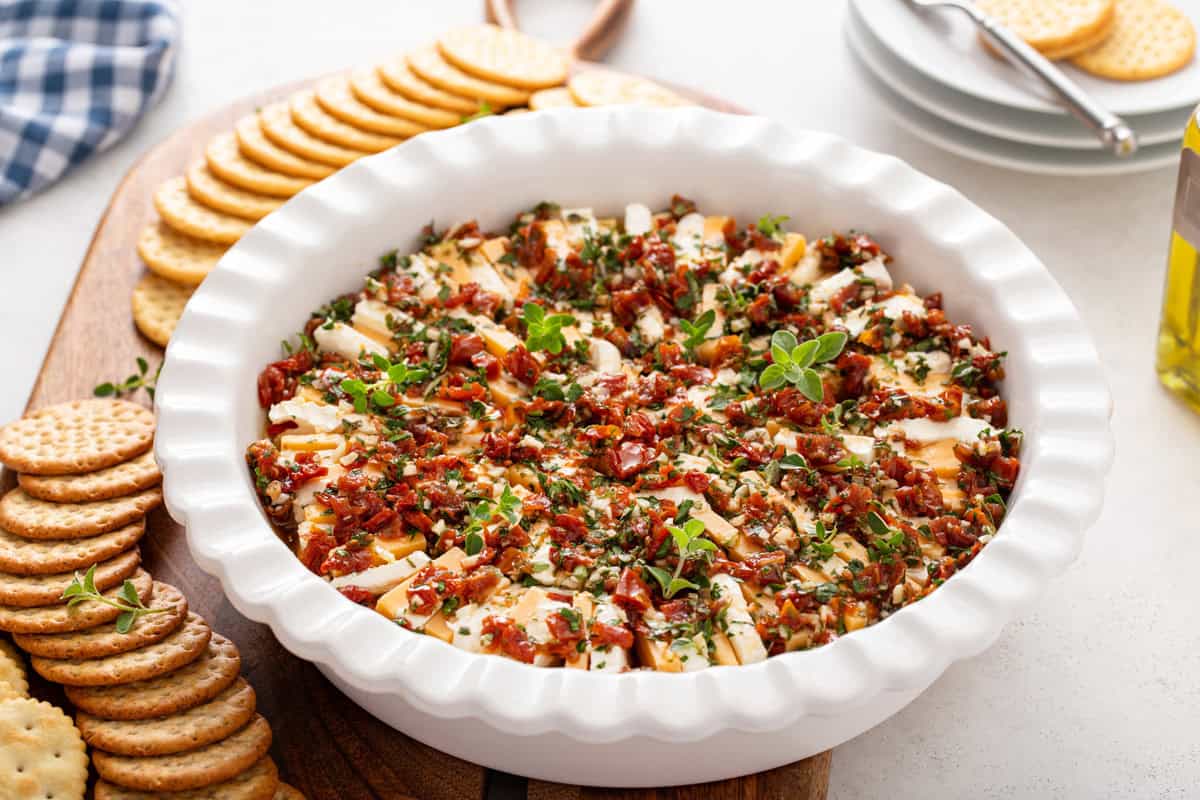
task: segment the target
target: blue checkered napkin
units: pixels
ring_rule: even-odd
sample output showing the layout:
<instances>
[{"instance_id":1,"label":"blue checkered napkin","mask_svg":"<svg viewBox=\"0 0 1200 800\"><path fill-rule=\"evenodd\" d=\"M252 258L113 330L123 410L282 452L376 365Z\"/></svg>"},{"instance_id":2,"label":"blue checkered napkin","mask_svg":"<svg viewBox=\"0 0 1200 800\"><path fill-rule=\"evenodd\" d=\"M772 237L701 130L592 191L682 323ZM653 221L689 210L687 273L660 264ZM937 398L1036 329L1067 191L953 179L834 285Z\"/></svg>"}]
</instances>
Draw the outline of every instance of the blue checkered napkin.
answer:
<instances>
[{"instance_id":1,"label":"blue checkered napkin","mask_svg":"<svg viewBox=\"0 0 1200 800\"><path fill-rule=\"evenodd\" d=\"M178 13L174 0L0 0L0 205L27 196L54 181L85 158L117 142L158 99L170 81L179 32Z\"/></svg>"}]
</instances>

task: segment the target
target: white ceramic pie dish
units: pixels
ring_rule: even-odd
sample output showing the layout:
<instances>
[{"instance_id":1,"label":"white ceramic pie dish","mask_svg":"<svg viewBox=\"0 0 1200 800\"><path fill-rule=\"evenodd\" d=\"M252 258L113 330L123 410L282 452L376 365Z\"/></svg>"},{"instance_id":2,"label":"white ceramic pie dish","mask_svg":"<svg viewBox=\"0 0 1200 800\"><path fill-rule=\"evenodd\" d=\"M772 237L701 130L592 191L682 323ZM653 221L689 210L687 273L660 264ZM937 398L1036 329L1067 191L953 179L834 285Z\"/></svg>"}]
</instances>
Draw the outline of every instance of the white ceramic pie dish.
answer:
<instances>
[{"instance_id":1,"label":"white ceramic pie dish","mask_svg":"<svg viewBox=\"0 0 1200 800\"><path fill-rule=\"evenodd\" d=\"M952 662L979 653L1076 557L1085 528L1098 516L1113 448L1108 424L1111 403L1096 351L1072 304L1041 263L1009 230L954 191L902 163L824 134L792 131L767 120L704 111L625 109L553 111L490 119L417 138L391 151L358 162L299 195L244 236L196 292L172 339L157 390L158 454L169 513L186 527L191 551L201 567L217 576L238 611L269 625L285 647L318 667L361 706L411 736L472 762L548 780L595 785L647 786L709 781L772 768L837 745L877 724L910 702ZM303 326L310 309L358 285L383 251L417 246L419 228L432 218L442 225L476 216L484 227L503 228L517 212L543 199L612 213L634 200L662 207L676 191L707 209L749 220L767 212L790 215L792 228L810 234L854 228L870 231L895 257L894 274L922 291L943 290L951 318L972 323L1010 354L1005 388L1013 424L1027 432L1020 479L1000 533L971 564L931 596L874 625L816 650L786 654L755 665L677 674L641 672L618 675L532 667L497 657L472 654L399 628L372 611L353 604L305 569L274 533L260 509L243 459L244 447L260 435L263 418L255 397L255 376L279 351L279 341Z\"/></svg>"}]
</instances>

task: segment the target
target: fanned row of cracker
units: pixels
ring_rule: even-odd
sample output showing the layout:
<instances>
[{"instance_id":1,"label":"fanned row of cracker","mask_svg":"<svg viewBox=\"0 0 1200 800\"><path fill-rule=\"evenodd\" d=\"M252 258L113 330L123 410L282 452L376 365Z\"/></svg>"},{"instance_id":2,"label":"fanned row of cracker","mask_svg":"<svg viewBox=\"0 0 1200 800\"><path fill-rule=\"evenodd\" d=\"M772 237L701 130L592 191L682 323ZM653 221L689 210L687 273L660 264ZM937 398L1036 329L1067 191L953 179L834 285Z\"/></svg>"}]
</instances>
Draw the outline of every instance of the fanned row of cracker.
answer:
<instances>
[{"instance_id":1,"label":"fanned row of cracker","mask_svg":"<svg viewBox=\"0 0 1200 800\"><path fill-rule=\"evenodd\" d=\"M187 599L174 586L154 580L140 565L139 541L146 530L145 515L161 503L160 475L151 453L155 421L149 410L124 400L92 399L43 408L0 429L0 463L18 472L18 486L0 498L0 631L7 631L41 677L62 685L77 711L74 725L60 709L29 697L23 659L16 647L0 638L0 797L83 799L88 775L86 741L100 779L95 786L96 800L223 798L227 800L269 800L302 796L282 782L268 753L272 738L269 723L257 713L254 689L239 676L241 664L237 647L189 609ZM78 590L86 596L68 602Z\"/></svg>"},{"instance_id":2,"label":"fanned row of cracker","mask_svg":"<svg viewBox=\"0 0 1200 800\"><path fill-rule=\"evenodd\" d=\"M1196 47L1196 30L1185 14L1166 0L976 0L979 8L993 16L1050 60L1068 60L1077 67L1102 78L1125 81L1149 80L1163 76L1182 68L1193 59ZM984 39L985 48L992 49Z\"/></svg>"},{"instance_id":3,"label":"fanned row of cracker","mask_svg":"<svg viewBox=\"0 0 1200 800\"><path fill-rule=\"evenodd\" d=\"M132 305L136 326L148 339L164 347L190 295L227 249L261 219L298 192L360 158L387 149L421 133L450 127L493 113L513 114L561 106L593 106L618 104L683 105L687 102L672 91L640 77L593 68L570 75L567 58L548 44L518 32L482 25L450 31L434 42L376 64L322 81L238 121L233 130L214 137L184 175L169 180L156 191L154 203L160 219L142 230L137 249L149 270L134 290Z\"/></svg>"}]
</instances>

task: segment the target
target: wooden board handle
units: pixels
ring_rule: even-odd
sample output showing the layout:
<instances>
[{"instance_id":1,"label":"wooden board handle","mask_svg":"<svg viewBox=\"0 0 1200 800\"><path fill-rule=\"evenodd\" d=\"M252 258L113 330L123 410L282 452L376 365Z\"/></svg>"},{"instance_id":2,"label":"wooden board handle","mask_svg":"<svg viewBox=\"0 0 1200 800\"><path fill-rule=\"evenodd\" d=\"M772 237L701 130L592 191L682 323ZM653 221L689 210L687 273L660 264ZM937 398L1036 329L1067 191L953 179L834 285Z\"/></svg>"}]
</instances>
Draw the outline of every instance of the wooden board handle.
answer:
<instances>
[{"instance_id":1,"label":"wooden board handle","mask_svg":"<svg viewBox=\"0 0 1200 800\"><path fill-rule=\"evenodd\" d=\"M599 61L615 42L633 4L633 0L600 0L593 16L583 31L566 49L571 60ZM485 0L485 13L488 21L507 29L519 30L512 0Z\"/></svg>"}]
</instances>

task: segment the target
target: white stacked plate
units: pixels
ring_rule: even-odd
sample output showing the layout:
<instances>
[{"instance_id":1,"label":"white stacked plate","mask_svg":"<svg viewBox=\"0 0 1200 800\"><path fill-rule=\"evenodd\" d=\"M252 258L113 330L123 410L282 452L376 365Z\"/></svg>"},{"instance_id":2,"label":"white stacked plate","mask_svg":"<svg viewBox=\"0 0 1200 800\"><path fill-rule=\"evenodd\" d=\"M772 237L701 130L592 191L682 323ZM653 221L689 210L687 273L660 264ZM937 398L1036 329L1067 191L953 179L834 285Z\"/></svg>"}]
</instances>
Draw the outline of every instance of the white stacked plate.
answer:
<instances>
[{"instance_id":1,"label":"white stacked plate","mask_svg":"<svg viewBox=\"0 0 1200 800\"><path fill-rule=\"evenodd\" d=\"M1043 174L1072 175L1114 174L1150 170L1178 162L1179 143L1190 112L1200 103L1200 58L1173 74L1155 80L1129 83L1103 80L1084 73L1065 62L1058 63L1085 91L1113 112L1122 116L1138 134L1141 149L1132 157L1117 159L1084 127L1029 79L982 49L973 23L963 14L952 9L917 11L902 0L851 0L845 32L868 85L901 126L926 141L967 158L1002 167ZM1200 24L1200 0L1172 0L1195 22Z\"/></svg>"}]
</instances>

